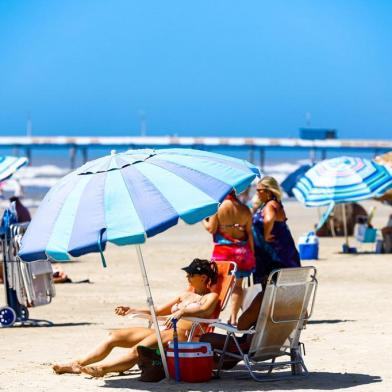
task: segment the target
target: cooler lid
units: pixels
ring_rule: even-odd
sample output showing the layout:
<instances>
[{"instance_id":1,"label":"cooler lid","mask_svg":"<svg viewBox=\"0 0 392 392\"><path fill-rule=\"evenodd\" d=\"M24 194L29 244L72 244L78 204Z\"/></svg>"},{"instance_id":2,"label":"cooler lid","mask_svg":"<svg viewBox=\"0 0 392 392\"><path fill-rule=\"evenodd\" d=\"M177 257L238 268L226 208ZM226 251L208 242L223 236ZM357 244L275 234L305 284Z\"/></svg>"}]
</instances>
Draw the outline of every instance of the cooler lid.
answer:
<instances>
[{"instance_id":1,"label":"cooler lid","mask_svg":"<svg viewBox=\"0 0 392 392\"><path fill-rule=\"evenodd\" d=\"M211 344L206 342L178 342L179 357L207 357L213 355L212 350ZM168 345L167 354L168 357L174 357L174 344L171 340Z\"/></svg>"}]
</instances>

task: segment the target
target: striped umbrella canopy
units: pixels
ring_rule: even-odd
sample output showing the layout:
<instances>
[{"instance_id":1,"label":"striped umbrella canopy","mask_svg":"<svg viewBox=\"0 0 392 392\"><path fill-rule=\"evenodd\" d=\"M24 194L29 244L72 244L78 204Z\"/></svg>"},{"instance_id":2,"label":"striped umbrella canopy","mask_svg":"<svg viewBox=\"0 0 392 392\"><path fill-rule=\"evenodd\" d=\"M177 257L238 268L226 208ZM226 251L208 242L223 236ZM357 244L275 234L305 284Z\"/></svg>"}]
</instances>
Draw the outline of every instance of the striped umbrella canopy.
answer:
<instances>
[{"instance_id":1,"label":"striped umbrella canopy","mask_svg":"<svg viewBox=\"0 0 392 392\"><path fill-rule=\"evenodd\" d=\"M383 194L387 189L392 188L392 169L388 168L370 160L353 157L344 156L342 157L325 160L318 163L310 169L299 179L294 188L293 192L296 198L307 206L318 206L329 205L332 203L342 203L358 201L368 199Z\"/></svg>"},{"instance_id":2,"label":"striped umbrella canopy","mask_svg":"<svg viewBox=\"0 0 392 392\"><path fill-rule=\"evenodd\" d=\"M22 167L28 164L28 159L25 157L4 156L0 156L0 182L4 181L10 178L17 171Z\"/></svg>"},{"instance_id":3,"label":"striped umbrella canopy","mask_svg":"<svg viewBox=\"0 0 392 392\"><path fill-rule=\"evenodd\" d=\"M190 149L146 149L144 150L133 150L108 156L91 161L66 176L49 191L37 211L23 239L20 255L23 260L28 261L44 259L48 256L59 261L93 252L100 252L105 249L107 241L120 245L144 243L147 237L151 237L177 224L179 217L187 223L192 224L216 213L219 204L230 191L242 192L260 172L258 168L245 161L219 154Z\"/></svg>"},{"instance_id":4,"label":"striped umbrella canopy","mask_svg":"<svg viewBox=\"0 0 392 392\"><path fill-rule=\"evenodd\" d=\"M300 166L296 169L296 170L288 175L281 183L281 187L286 193L289 197L293 197L294 196L293 191L293 189L299 178L300 179L303 175L303 174L307 172L312 166L311 164L305 164Z\"/></svg>"}]
</instances>

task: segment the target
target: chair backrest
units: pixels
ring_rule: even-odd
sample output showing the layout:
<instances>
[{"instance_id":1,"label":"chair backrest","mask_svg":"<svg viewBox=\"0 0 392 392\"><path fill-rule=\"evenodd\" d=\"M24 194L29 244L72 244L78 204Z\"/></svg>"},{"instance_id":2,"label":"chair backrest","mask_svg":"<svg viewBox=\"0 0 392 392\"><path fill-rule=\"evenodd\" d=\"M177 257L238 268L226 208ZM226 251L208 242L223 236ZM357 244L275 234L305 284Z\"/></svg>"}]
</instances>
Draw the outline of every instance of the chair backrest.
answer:
<instances>
[{"instance_id":1,"label":"chair backrest","mask_svg":"<svg viewBox=\"0 0 392 392\"><path fill-rule=\"evenodd\" d=\"M210 287L212 291L218 294L218 303L215 312L217 317L210 317L212 318L216 318L219 316L220 312L224 310L227 304L232 292L234 288L235 280L235 273L237 266L234 262L226 261L220 261L217 263L218 271L218 276L217 283Z\"/></svg>"},{"instance_id":2,"label":"chair backrest","mask_svg":"<svg viewBox=\"0 0 392 392\"><path fill-rule=\"evenodd\" d=\"M313 267L301 267L299 268L288 268L271 272L267 282L256 326L256 331L253 336L249 353L250 357L254 360L263 360L285 354L290 349L297 348L299 344L299 338L304 323L311 315L313 308L317 285L316 274L316 269Z\"/></svg>"}]
</instances>

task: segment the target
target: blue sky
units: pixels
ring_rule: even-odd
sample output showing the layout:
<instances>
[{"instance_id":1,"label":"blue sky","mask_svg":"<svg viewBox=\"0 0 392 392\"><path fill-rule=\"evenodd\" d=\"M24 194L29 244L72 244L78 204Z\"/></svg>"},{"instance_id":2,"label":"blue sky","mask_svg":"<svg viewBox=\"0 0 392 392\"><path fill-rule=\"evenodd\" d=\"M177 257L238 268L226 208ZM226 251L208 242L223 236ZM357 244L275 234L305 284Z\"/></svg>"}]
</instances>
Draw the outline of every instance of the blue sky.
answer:
<instances>
[{"instance_id":1,"label":"blue sky","mask_svg":"<svg viewBox=\"0 0 392 392\"><path fill-rule=\"evenodd\" d=\"M341 138L392 138L392 1L312 0L261 1L201 0L196 1L68 0L0 0L0 135L24 134L29 113L33 121L33 135L139 135L141 112L145 113L148 135L176 134L182 136L298 136L298 128L305 125L305 113L311 112L311 126L337 128Z\"/></svg>"}]
</instances>

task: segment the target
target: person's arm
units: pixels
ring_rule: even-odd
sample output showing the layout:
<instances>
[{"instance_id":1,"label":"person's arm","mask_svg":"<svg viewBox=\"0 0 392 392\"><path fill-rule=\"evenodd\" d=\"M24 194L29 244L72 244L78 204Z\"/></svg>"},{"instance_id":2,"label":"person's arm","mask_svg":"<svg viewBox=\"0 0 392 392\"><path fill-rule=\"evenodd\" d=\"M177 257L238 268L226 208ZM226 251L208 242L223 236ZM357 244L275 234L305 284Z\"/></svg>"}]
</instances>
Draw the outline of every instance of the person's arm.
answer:
<instances>
[{"instance_id":1,"label":"person's arm","mask_svg":"<svg viewBox=\"0 0 392 392\"><path fill-rule=\"evenodd\" d=\"M177 297L168 303L162 306L157 308L156 314L159 316L164 316L169 315L171 314L171 310L174 304L178 303L182 301L181 296L179 296Z\"/></svg>"},{"instance_id":2,"label":"person's arm","mask_svg":"<svg viewBox=\"0 0 392 392\"><path fill-rule=\"evenodd\" d=\"M248 221L246 225L246 231L248 239L250 250L251 248L252 253L254 253L254 240L252 228L252 215L249 210L249 216Z\"/></svg>"},{"instance_id":3,"label":"person's arm","mask_svg":"<svg viewBox=\"0 0 392 392\"><path fill-rule=\"evenodd\" d=\"M218 293L210 293L206 295L205 303L201 304L200 309L190 309L184 308L180 309L172 314L165 324L170 328L172 325L172 319L176 319L178 320L183 317L193 317L208 318L214 311L217 305L218 301Z\"/></svg>"},{"instance_id":4,"label":"person's arm","mask_svg":"<svg viewBox=\"0 0 392 392\"><path fill-rule=\"evenodd\" d=\"M148 308L134 308L126 306L119 306L115 308L115 312L117 315L124 316L133 313L151 314L150 309ZM171 314L171 308L174 304L179 302L181 301L180 297L177 297L165 305L156 308L156 315L158 316L162 316Z\"/></svg>"},{"instance_id":5,"label":"person's arm","mask_svg":"<svg viewBox=\"0 0 392 392\"><path fill-rule=\"evenodd\" d=\"M274 206L272 201L265 206L264 211L264 225L263 223L264 229L264 238L266 242L271 241L273 240L273 236L271 234L276 218L276 210Z\"/></svg>"},{"instance_id":6,"label":"person's arm","mask_svg":"<svg viewBox=\"0 0 392 392\"><path fill-rule=\"evenodd\" d=\"M217 215L218 214L216 214L212 216L203 220L203 224L205 228L209 233L214 234L215 234L218 228L219 222Z\"/></svg>"},{"instance_id":7,"label":"person's arm","mask_svg":"<svg viewBox=\"0 0 392 392\"><path fill-rule=\"evenodd\" d=\"M263 296L263 292L259 292L256 296L252 302L248 309L245 310L241 315L238 320L237 329L240 330L247 330L251 328L257 321L260 309Z\"/></svg>"}]
</instances>

